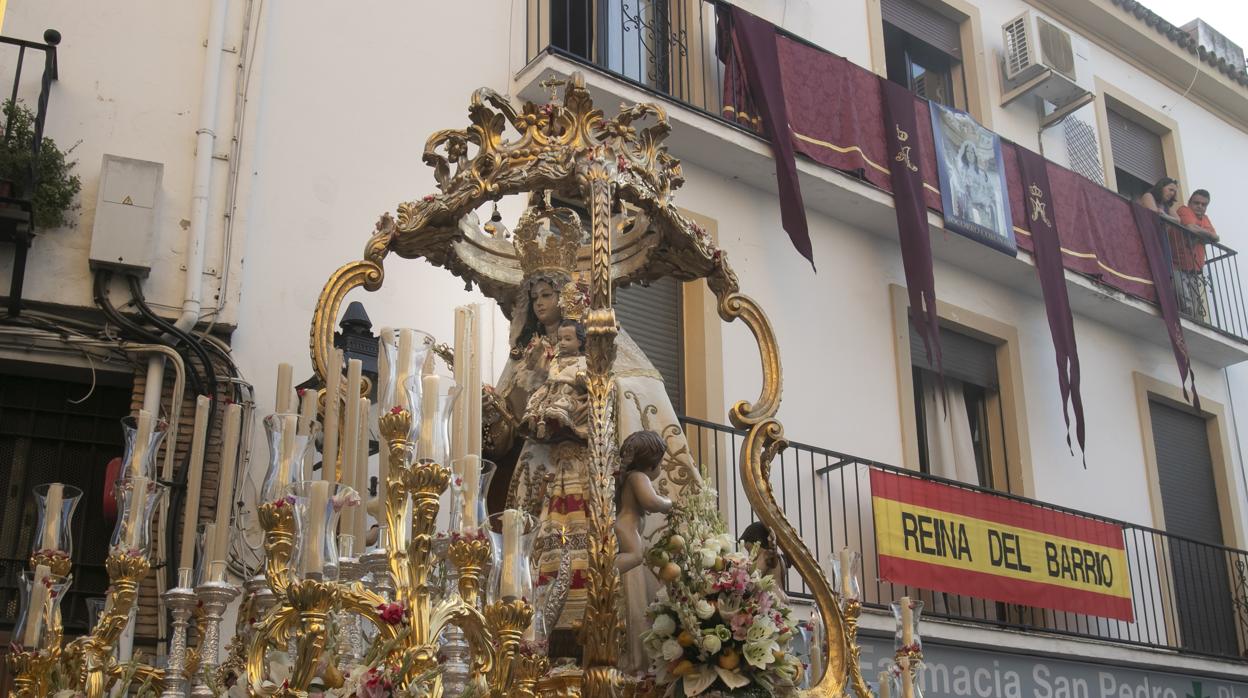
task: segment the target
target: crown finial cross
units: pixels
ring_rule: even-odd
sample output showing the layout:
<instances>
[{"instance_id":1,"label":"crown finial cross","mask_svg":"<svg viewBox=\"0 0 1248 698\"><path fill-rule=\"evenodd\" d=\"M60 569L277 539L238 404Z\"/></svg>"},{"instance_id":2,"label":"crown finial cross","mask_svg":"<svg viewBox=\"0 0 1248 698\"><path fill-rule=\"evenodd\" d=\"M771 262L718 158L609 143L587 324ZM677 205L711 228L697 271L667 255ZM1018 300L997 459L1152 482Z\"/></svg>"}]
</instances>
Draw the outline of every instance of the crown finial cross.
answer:
<instances>
[{"instance_id":1,"label":"crown finial cross","mask_svg":"<svg viewBox=\"0 0 1248 698\"><path fill-rule=\"evenodd\" d=\"M569 84L568 81L562 79L553 74L538 83L539 87L548 90L550 94L550 101L553 102L558 99L558 89Z\"/></svg>"}]
</instances>

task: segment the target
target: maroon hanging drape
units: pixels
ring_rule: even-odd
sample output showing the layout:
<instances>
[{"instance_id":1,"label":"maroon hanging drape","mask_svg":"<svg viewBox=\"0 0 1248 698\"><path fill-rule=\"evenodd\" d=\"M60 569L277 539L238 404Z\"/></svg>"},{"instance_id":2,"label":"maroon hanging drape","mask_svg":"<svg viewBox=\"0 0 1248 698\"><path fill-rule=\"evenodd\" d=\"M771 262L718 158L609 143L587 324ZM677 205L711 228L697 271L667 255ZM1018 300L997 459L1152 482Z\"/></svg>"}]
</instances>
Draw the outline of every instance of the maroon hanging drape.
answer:
<instances>
[{"instance_id":1,"label":"maroon hanging drape","mask_svg":"<svg viewBox=\"0 0 1248 698\"><path fill-rule=\"evenodd\" d=\"M922 175L917 160L917 121L914 95L905 88L882 78L878 79L883 100L883 125L903 264L910 304L910 314L916 330L924 343L929 363L943 374L932 256Z\"/></svg>"},{"instance_id":2,"label":"maroon hanging drape","mask_svg":"<svg viewBox=\"0 0 1248 698\"><path fill-rule=\"evenodd\" d=\"M1136 203L1132 203L1131 210L1148 260L1157 294L1157 302L1170 339L1173 352L1177 362L1185 398L1190 399L1194 407L1201 408L1196 389L1195 376L1191 368L1190 358L1181 327L1176 293L1170 271L1170 263L1163 246L1162 237L1165 233L1160 216ZM1188 392L1189 375L1191 387L1190 398Z\"/></svg>"},{"instance_id":3,"label":"maroon hanging drape","mask_svg":"<svg viewBox=\"0 0 1248 698\"><path fill-rule=\"evenodd\" d=\"M735 6L717 7L717 35L722 38L729 38L740 57L740 66L744 71L750 97L760 116L764 134L771 144L775 161L782 225L796 249L814 266L812 246L796 166L792 135L787 111L777 48L777 38L775 26Z\"/></svg>"},{"instance_id":4,"label":"maroon hanging drape","mask_svg":"<svg viewBox=\"0 0 1248 698\"><path fill-rule=\"evenodd\" d=\"M1030 232L1035 264L1039 278L1056 359L1063 414L1067 431L1067 446L1071 446L1070 433L1070 410L1074 413L1076 438L1081 454L1085 452L1085 420L1080 388L1080 367L1072 314L1064 273L1057 213L1050 186L1047 160L1038 154L1015 144L1021 183L1025 191L1026 208L1024 212L1026 225Z\"/></svg>"}]
</instances>

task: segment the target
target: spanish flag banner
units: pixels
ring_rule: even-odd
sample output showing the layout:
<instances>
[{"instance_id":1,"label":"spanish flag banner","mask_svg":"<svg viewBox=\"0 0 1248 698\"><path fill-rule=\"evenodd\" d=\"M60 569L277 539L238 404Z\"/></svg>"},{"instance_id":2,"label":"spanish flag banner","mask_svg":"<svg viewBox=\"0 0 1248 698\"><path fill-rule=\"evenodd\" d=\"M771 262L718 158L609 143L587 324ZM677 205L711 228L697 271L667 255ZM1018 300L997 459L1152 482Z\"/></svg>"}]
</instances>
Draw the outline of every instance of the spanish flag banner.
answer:
<instances>
[{"instance_id":1,"label":"spanish flag banner","mask_svg":"<svg viewBox=\"0 0 1248 698\"><path fill-rule=\"evenodd\" d=\"M872 468L871 475L872 499L880 577L885 580L914 587L1023 605L1133 621L1133 609L1122 527L1112 524L993 495Z\"/></svg>"}]
</instances>

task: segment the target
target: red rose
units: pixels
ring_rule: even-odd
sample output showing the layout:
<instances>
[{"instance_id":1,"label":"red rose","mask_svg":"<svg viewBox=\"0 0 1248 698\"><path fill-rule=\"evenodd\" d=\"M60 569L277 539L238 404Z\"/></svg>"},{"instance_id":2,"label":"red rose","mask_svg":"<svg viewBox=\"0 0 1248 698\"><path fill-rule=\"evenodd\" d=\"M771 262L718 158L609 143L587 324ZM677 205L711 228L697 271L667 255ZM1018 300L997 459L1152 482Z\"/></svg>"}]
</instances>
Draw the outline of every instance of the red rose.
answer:
<instances>
[{"instance_id":1,"label":"red rose","mask_svg":"<svg viewBox=\"0 0 1248 698\"><path fill-rule=\"evenodd\" d=\"M391 625L397 625L403 621L406 613L405 607L400 603L390 603L386 604L379 604L377 608L383 621Z\"/></svg>"}]
</instances>

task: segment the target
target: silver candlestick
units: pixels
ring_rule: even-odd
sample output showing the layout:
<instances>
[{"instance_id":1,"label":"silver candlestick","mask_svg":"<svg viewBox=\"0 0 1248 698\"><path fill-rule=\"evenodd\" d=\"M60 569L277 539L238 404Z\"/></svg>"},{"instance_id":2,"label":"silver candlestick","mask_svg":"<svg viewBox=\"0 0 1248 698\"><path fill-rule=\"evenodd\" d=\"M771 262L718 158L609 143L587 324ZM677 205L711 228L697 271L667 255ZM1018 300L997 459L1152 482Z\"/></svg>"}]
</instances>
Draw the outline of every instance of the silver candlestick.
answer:
<instances>
[{"instance_id":1,"label":"silver candlestick","mask_svg":"<svg viewBox=\"0 0 1248 698\"><path fill-rule=\"evenodd\" d=\"M197 598L192 586L193 569L181 567L178 571L178 583L176 588L167 590L163 596L164 600L172 615L173 623L162 698L186 698L188 683L185 676L187 660L187 639L189 620L196 606Z\"/></svg>"},{"instance_id":2,"label":"silver candlestick","mask_svg":"<svg viewBox=\"0 0 1248 698\"><path fill-rule=\"evenodd\" d=\"M239 592L234 586L222 580L204 582L196 588L195 592L204 609L204 624L201 646L199 668L190 695L194 698L213 698L216 694L215 688L220 649L220 627L225 610Z\"/></svg>"}]
</instances>

